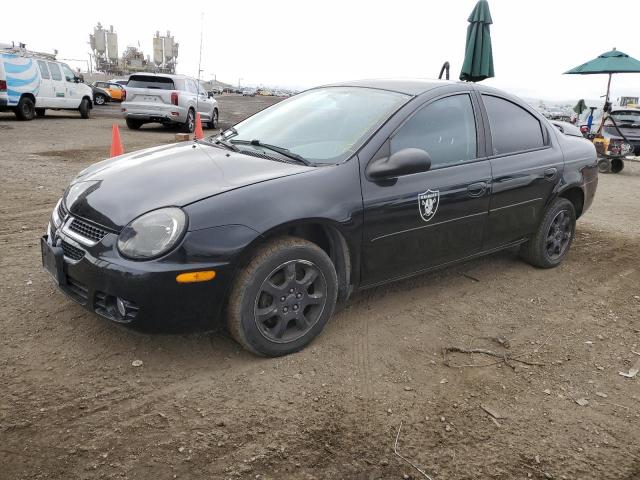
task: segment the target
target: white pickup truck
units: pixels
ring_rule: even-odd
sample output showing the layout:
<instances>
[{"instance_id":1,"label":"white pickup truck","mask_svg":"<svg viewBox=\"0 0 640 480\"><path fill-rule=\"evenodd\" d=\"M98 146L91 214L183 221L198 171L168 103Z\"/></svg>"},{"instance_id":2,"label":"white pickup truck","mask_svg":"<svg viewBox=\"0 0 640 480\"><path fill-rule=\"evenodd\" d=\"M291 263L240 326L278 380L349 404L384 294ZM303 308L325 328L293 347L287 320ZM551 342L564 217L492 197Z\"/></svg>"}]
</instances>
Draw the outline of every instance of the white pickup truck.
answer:
<instances>
[{"instance_id":1,"label":"white pickup truck","mask_svg":"<svg viewBox=\"0 0 640 480\"><path fill-rule=\"evenodd\" d=\"M121 104L122 111L128 127L132 129L139 129L144 123L159 123L167 125L181 125L184 131L190 133L194 131L195 125L196 112L200 113L203 125L213 129L217 127L219 114L217 100L209 98L205 90L196 79L182 75L177 75L146 73L137 73L130 76L126 87L127 93L126 101Z\"/></svg>"}]
</instances>

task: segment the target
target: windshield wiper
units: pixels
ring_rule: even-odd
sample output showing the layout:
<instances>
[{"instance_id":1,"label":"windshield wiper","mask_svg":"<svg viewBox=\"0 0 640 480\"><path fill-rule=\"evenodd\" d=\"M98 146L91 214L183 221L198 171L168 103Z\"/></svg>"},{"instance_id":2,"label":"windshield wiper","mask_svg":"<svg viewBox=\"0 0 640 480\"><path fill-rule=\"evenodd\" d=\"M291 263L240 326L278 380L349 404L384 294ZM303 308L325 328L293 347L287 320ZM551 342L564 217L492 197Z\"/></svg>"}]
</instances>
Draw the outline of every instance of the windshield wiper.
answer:
<instances>
[{"instance_id":1,"label":"windshield wiper","mask_svg":"<svg viewBox=\"0 0 640 480\"><path fill-rule=\"evenodd\" d=\"M297 154L292 152L288 149L274 145L268 144L263 143L256 139L250 141L244 140L229 140L233 144L248 145L257 146L269 150L276 152L290 159L297 161L297 162L310 167L312 163L303 157Z\"/></svg>"}]
</instances>

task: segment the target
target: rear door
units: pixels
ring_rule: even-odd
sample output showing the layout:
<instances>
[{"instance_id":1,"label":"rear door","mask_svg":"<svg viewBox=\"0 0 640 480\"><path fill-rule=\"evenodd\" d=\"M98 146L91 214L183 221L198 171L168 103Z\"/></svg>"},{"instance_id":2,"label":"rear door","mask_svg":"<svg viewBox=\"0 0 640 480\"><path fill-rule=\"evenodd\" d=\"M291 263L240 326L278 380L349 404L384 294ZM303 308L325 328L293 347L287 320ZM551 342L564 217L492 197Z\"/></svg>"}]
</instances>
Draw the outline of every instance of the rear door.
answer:
<instances>
[{"instance_id":1,"label":"rear door","mask_svg":"<svg viewBox=\"0 0 640 480\"><path fill-rule=\"evenodd\" d=\"M127 88L128 92L127 102L145 104L145 108L152 108L155 104L160 108L171 104L171 92L178 89L172 78L149 75L132 75L129 80Z\"/></svg>"},{"instance_id":2,"label":"rear door","mask_svg":"<svg viewBox=\"0 0 640 480\"><path fill-rule=\"evenodd\" d=\"M489 249L517 241L531 234L539 224L549 198L561 179L564 165L562 153L555 138L555 133L548 130L545 122L533 111L517 101L492 93L482 93L481 97L489 127L486 141L492 154L490 160L493 177L493 185L484 248Z\"/></svg>"},{"instance_id":3,"label":"rear door","mask_svg":"<svg viewBox=\"0 0 640 480\"><path fill-rule=\"evenodd\" d=\"M426 172L402 176L392 180L374 181L364 177L362 181L364 208L364 227L362 277L362 285L370 285L405 276L472 255L481 250L484 227L488 210L491 175L490 165L484 154L484 141L479 106L470 91L446 96L429 101L410 116L395 132L371 160L386 157L404 148L417 148L427 151L432 159L431 169Z\"/></svg>"}]
</instances>

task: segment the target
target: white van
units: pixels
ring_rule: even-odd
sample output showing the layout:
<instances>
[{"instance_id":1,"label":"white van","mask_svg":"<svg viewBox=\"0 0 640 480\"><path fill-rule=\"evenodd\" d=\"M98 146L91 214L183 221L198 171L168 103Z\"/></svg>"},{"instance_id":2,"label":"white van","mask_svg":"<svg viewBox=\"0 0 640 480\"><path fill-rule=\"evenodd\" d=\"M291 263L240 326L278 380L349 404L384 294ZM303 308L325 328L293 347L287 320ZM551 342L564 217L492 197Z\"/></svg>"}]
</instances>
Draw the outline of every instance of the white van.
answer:
<instances>
[{"instance_id":1,"label":"white van","mask_svg":"<svg viewBox=\"0 0 640 480\"><path fill-rule=\"evenodd\" d=\"M83 83L81 79L76 76L68 65L55 60L53 55L41 54L23 49L24 48L0 48L0 111L13 111L20 120L32 120L36 115L44 117L46 109L65 110L74 110L79 111L82 118L89 118L92 102L92 89Z\"/></svg>"}]
</instances>

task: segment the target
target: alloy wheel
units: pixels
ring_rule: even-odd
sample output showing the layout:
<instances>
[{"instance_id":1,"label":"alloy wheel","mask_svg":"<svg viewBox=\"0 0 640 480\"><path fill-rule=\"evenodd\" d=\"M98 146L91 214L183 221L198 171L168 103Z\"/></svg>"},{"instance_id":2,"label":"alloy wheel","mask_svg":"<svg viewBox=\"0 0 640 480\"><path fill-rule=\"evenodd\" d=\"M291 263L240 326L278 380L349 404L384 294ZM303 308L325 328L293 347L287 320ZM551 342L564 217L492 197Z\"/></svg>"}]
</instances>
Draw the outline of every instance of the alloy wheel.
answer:
<instances>
[{"instance_id":1,"label":"alloy wheel","mask_svg":"<svg viewBox=\"0 0 640 480\"><path fill-rule=\"evenodd\" d=\"M570 215L566 210L562 210L556 214L551 224L547 235L545 247L547 255L550 260L556 260L564 254L570 242L572 234L572 229Z\"/></svg>"},{"instance_id":2,"label":"alloy wheel","mask_svg":"<svg viewBox=\"0 0 640 480\"><path fill-rule=\"evenodd\" d=\"M327 299L327 284L324 274L314 263L306 260L291 260L279 266L271 272L263 282L257 295L254 310L254 318L259 331L268 340L278 343L287 343L299 339L312 329L319 319L325 307Z\"/></svg>"}]
</instances>

